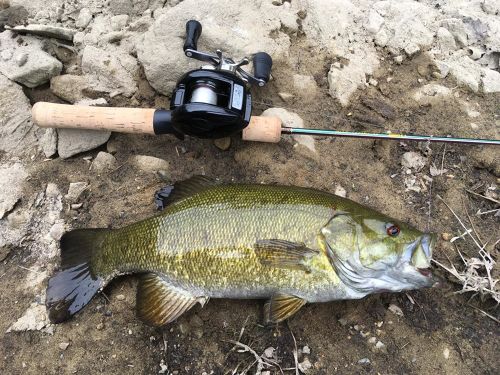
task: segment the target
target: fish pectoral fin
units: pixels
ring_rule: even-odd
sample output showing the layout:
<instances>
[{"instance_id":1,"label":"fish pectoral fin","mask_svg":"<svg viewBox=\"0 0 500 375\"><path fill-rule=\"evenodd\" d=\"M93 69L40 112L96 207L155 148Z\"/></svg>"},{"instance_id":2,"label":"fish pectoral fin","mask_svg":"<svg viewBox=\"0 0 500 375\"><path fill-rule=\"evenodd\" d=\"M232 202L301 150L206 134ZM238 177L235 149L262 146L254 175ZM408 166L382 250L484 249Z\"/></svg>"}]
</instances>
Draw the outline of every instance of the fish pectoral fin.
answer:
<instances>
[{"instance_id":1,"label":"fish pectoral fin","mask_svg":"<svg viewBox=\"0 0 500 375\"><path fill-rule=\"evenodd\" d=\"M261 264L264 265L281 268L296 269L310 272L310 269L306 262L310 258L320 253L319 251L307 247L302 243L296 243L284 240L272 239L266 240L258 240L254 247L254 250Z\"/></svg>"},{"instance_id":2,"label":"fish pectoral fin","mask_svg":"<svg viewBox=\"0 0 500 375\"><path fill-rule=\"evenodd\" d=\"M266 324L271 323L278 323L282 321L287 319L297 312L300 308L306 304L306 301L303 299L292 295L282 294L277 294L272 296L268 302L264 305L264 319Z\"/></svg>"},{"instance_id":3,"label":"fish pectoral fin","mask_svg":"<svg viewBox=\"0 0 500 375\"><path fill-rule=\"evenodd\" d=\"M207 299L195 297L180 288L172 286L159 276L153 273L148 273L140 276L137 291L137 316L146 323L153 326L162 326L173 321L191 308L198 302L203 305Z\"/></svg>"}]
</instances>

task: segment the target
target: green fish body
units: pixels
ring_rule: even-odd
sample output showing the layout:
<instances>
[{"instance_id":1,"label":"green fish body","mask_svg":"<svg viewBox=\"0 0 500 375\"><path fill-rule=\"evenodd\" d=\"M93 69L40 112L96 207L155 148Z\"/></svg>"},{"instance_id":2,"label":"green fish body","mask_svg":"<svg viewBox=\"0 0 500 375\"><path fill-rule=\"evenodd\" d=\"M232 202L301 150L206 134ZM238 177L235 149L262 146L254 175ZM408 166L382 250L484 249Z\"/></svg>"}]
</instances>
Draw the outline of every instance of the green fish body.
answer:
<instances>
[{"instance_id":1,"label":"green fish body","mask_svg":"<svg viewBox=\"0 0 500 375\"><path fill-rule=\"evenodd\" d=\"M204 177L195 177L174 186L169 205L159 215L119 229L84 229L67 232L61 240L61 271L50 279L47 294L47 305L51 321L56 322L64 321L79 310L115 276L133 273L141 274L137 295L138 313L143 320L153 325L163 325L173 320L197 303L203 304L210 298L264 298L269 300L264 309L267 322L276 322L286 319L306 303L356 298L382 290L404 290L430 285L430 277L420 272L429 266L433 241L431 237L350 200L317 190L297 187L250 184L220 185ZM407 265L414 280L405 274L398 279L397 269ZM388 235L388 225L400 231L396 236Z\"/></svg>"}]
</instances>

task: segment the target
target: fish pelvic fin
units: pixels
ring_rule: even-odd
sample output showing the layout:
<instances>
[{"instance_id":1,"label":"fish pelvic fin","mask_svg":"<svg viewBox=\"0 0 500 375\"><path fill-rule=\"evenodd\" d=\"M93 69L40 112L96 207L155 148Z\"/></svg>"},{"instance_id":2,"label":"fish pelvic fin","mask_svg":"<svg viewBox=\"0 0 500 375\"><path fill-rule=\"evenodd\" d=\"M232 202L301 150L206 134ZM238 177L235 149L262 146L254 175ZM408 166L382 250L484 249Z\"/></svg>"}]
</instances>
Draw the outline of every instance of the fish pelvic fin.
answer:
<instances>
[{"instance_id":1,"label":"fish pelvic fin","mask_svg":"<svg viewBox=\"0 0 500 375\"><path fill-rule=\"evenodd\" d=\"M111 229L77 229L66 233L62 236L60 241L61 255L61 263L59 271L50 278L48 282L46 302L46 306L49 318L52 323L60 323L68 319L88 304L94 295L104 287L105 283L103 279L92 272L91 265L92 259L99 250L106 234Z\"/></svg>"},{"instance_id":2,"label":"fish pelvic fin","mask_svg":"<svg viewBox=\"0 0 500 375\"><path fill-rule=\"evenodd\" d=\"M310 272L310 268L307 264L307 260L315 255L320 254L318 250L311 249L307 247L302 243L296 243L284 240L272 239L268 239L266 240L258 240L254 247L254 250L261 264L272 267L302 270L306 272Z\"/></svg>"},{"instance_id":3,"label":"fish pelvic fin","mask_svg":"<svg viewBox=\"0 0 500 375\"><path fill-rule=\"evenodd\" d=\"M175 320L181 315L193 307L198 302L203 306L208 300L208 298L201 297L194 297L188 292L178 287L173 286L156 274L152 273L141 274L138 285L137 292L137 314L139 318L147 324L158 327L165 325Z\"/></svg>"},{"instance_id":4,"label":"fish pelvic fin","mask_svg":"<svg viewBox=\"0 0 500 375\"><path fill-rule=\"evenodd\" d=\"M278 293L271 297L269 301L265 303L264 308L264 320L265 324L278 323L287 319L293 315L303 306L308 302L303 299L292 295Z\"/></svg>"}]
</instances>

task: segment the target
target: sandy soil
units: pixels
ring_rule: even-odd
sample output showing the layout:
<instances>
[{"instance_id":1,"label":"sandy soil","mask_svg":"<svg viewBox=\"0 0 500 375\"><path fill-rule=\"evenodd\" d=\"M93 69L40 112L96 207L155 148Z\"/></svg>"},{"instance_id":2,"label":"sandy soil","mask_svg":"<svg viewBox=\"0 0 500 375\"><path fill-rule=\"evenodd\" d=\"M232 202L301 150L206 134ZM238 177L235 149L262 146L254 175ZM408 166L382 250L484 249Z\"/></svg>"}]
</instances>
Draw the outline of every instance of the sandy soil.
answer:
<instances>
[{"instance_id":1,"label":"sandy soil","mask_svg":"<svg viewBox=\"0 0 500 375\"><path fill-rule=\"evenodd\" d=\"M116 280L73 319L56 327L53 335L38 331L4 334L0 339L0 374L153 374L163 370L169 374L238 374L255 361L250 353L237 352L227 340L237 340L248 345L260 355L269 347L274 347L283 373L294 373L294 335L299 352L298 361L304 366L311 362L310 374L498 374L500 370L498 354L499 324L481 314L476 307L498 317L493 302L453 293L460 288L439 268L434 272L443 280L439 288L396 294L374 295L359 301L346 301L306 306L286 324L270 327L261 326L261 301L212 300L204 309L197 307L163 329L152 329L135 318L135 280L133 276ZM36 158L23 205L49 182L55 182L64 193L70 181L88 181L92 185L84 194L84 206L78 212L64 210L65 220L74 227L118 227L154 214L153 193L165 184L197 174L213 175L223 181L250 181L302 185L333 191L338 184L345 188L349 197L426 230L458 234L462 228L438 198L438 194L464 219L466 208L482 238L496 240L500 234L499 218L492 215L473 216L476 211L498 208L494 203L466 193L465 188L483 193L486 187L500 182L488 167L488 157L498 158L498 150L475 147L432 145L426 172L433 161L449 171L434 178L431 188L420 193L405 191L404 174L399 162L404 151L419 151L426 148L419 144L332 139L316 139L317 156L286 139L278 145L243 143L235 137L229 151L218 150L211 141L114 134L111 141L116 150L119 168L97 177L82 156L95 156L99 149L67 160L56 159L46 162ZM426 60L416 58L399 65L384 63L377 77L380 85L359 92L349 108L343 109L329 97L325 78L333 57L311 49L299 39L295 41L289 65L274 67L274 82L264 89L254 91L256 113L273 106L286 107L301 115L308 127L380 131L371 121L386 129L463 136L497 137L500 96L475 94L462 90L452 81L441 81L461 100L479 105L481 116L471 121L455 99L421 107L405 94L432 80L431 72L425 73ZM0 264L1 293L0 332L5 332L33 301L33 295L23 286L34 259L29 252L29 240L23 247L13 249ZM309 73L316 78L321 90L311 104L304 104L299 99L286 103L278 97L277 81L282 91L292 73ZM134 168L128 161L135 154L158 156L170 162L167 181ZM157 106L168 101L154 92L140 76L141 106ZM394 109L394 119L384 118L363 104L367 98L382 100ZM444 263L449 259L460 265L458 254L449 242L440 241L434 257ZM57 101L45 87L26 92L33 101L46 99ZM474 256L478 251L467 240L457 244L466 256ZM386 346L381 350L376 350L368 337L375 337ZM115 97L110 104L122 107L129 104L126 99ZM398 306L404 315L400 316L388 310L390 304ZM471 129L470 122L481 124L478 130ZM280 374L280 369L270 368L271 373ZM490 249L498 260L498 249ZM60 343L70 343L64 351ZM255 373L255 365L247 373Z\"/></svg>"}]
</instances>

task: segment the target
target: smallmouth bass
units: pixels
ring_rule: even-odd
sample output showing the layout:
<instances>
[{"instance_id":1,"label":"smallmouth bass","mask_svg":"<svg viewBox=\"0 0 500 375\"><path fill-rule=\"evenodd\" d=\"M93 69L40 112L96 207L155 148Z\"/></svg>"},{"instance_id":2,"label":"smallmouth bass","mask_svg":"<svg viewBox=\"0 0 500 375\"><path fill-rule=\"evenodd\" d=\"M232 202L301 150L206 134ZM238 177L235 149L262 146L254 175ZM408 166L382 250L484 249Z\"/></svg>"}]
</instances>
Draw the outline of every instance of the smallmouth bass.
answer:
<instances>
[{"instance_id":1,"label":"smallmouth bass","mask_svg":"<svg viewBox=\"0 0 500 375\"><path fill-rule=\"evenodd\" d=\"M307 303L361 298L369 294L385 291L400 291L432 286L434 282L429 267L436 235L423 233L403 223L347 199L323 191L298 187L251 184L219 184L203 176L196 176L173 186L168 205L159 215L119 229L78 229L65 233L61 239L61 269L49 279L46 303L50 320L54 323L65 321L81 309L116 276L134 273L141 274L137 291L137 315L148 324L159 326L169 323L198 303L203 305L210 298L267 299L264 309L266 323L275 323L287 319Z\"/></svg>"}]
</instances>

